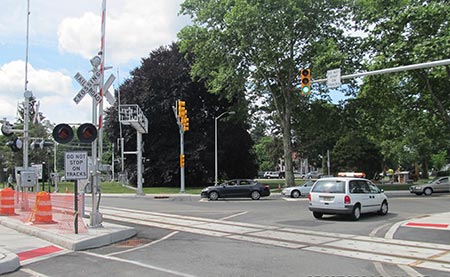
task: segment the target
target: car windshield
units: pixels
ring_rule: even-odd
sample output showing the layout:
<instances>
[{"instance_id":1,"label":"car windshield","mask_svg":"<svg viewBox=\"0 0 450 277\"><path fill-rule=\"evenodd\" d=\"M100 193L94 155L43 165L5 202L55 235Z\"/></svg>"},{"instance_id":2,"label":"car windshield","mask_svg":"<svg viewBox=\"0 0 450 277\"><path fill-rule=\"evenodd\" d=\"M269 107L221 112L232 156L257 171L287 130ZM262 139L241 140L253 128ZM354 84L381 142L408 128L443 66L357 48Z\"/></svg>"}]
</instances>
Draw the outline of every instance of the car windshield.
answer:
<instances>
[{"instance_id":1,"label":"car windshield","mask_svg":"<svg viewBox=\"0 0 450 277\"><path fill-rule=\"evenodd\" d=\"M345 181L335 180L318 180L313 188L313 192L332 193L345 193Z\"/></svg>"}]
</instances>

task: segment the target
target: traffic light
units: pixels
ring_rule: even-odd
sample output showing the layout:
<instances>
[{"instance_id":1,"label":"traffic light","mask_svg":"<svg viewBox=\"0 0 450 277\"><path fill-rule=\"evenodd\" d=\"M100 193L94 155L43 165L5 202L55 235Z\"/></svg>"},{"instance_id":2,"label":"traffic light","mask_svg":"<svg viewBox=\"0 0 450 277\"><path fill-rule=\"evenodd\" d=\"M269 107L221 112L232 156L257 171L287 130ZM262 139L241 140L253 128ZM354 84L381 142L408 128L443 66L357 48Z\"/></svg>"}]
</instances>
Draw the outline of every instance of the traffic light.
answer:
<instances>
[{"instance_id":1,"label":"traffic light","mask_svg":"<svg viewBox=\"0 0 450 277\"><path fill-rule=\"evenodd\" d=\"M73 138L74 134L72 129L68 124L62 123L60 124L58 124L53 130L52 135L56 142L63 144L69 143Z\"/></svg>"},{"instance_id":2,"label":"traffic light","mask_svg":"<svg viewBox=\"0 0 450 277\"><path fill-rule=\"evenodd\" d=\"M183 130L186 131L190 130L189 129L189 119L186 115L186 117L182 119Z\"/></svg>"},{"instance_id":3,"label":"traffic light","mask_svg":"<svg viewBox=\"0 0 450 277\"><path fill-rule=\"evenodd\" d=\"M89 123L84 123L79 127L77 131L77 135L81 143L92 143L97 137L97 129L93 124Z\"/></svg>"},{"instance_id":4,"label":"traffic light","mask_svg":"<svg viewBox=\"0 0 450 277\"><path fill-rule=\"evenodd\" d=\"M180 166L182 169L185 165L185 156L186 155L182 154L180 156Z\"/></svg>"},{"instance_id":5,"label":"traffic light","mask_svg":"<svg viewBox=\"0 0 450 277\"><path fill-rule=\"evenodd\" d=\"M300 73L301 81L301 89L302 95L309 95L311 91L311 85L310 81L311 77L310 69L308 68L306 69L302 69Z\"/></svg>"},{"instance_id":6,"label":"traffic light","mask_svg":"<svg viewBox=\"0 0 450 277\"><path fill-rule=\"evenodd\" d=\"M182 124L183 131L188 131L189 129L189 119L187 116L186 104L185 101L179 100L178 99L177 104L178 116L180 120L181 126Z\"/></svg>"},{"instance_id":7,"label":"traffic light","mask_svg":"<svg viewBox=\"0 0 450 277\"><path fill-rule=\"evenodd\" d=\"M185 106L186 106L186 102L181 100L178 100L177 109L178 107L178 117L181 118L182 118L187 115L187 112Z\"/></svg>"},{"instance_id":8,"label":"traffic light","mask_svg":"<svg viewBox=\"0 0 450 277\"><path fill-rule=\"evenodd\" d=\"M23 142L18 138L16 138L12 141L10 141L5 144L11 148L13 152L17 152L21 150L22 150L23 146Z\"/></svg>"}]
</instances>

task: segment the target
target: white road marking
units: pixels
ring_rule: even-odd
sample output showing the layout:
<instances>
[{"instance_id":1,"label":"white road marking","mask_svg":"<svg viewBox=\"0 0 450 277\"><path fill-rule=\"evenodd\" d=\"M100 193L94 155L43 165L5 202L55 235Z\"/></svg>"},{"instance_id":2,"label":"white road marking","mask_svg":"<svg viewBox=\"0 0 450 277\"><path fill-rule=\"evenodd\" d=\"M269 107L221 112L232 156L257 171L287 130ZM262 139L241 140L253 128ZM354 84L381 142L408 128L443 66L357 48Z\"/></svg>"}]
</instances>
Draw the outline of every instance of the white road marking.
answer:
<instances>
[{"instance_id":1,"label":"white road marking","mask_svg":"<svg viewBox=\"0 0 450 277\"><path fill-rule=\"evenodd\" d=\"M422 277L425 276L421 274L412 268L408 266L402 265L398 265L398 267L402 269L404 271L411 277ZM387 274L386 276L388 276Z\"/></svg>"},{"instance_id":2,"label":"white road marking","mask_svg":"<svg viewBox=\"0 0 450 277\"><path fill-rule=\"evenodd\" d=\"M154 270L171 274L179 276L189 277L193 277L195 275L192 275L180 272L151 265L143 263L130 260L123 259L116 257L103 255L90 252L82 252L85 253L85 254L101 258L108 260L118 261L119 262L132 264L137 266Z\"/></svg>"},{"instance_id":3,"label":"white road marking","mask_svg":"<svg viewBox=\"0 0 450 277\"><path fill-rule=\"evenodd\" d=\"M249 213L246 211L239 213L225 217L224 217L219 220L226 220L242 215Z\"/></svg>"},{"instance_id":4,"label":"white road marking","mask_svg":"<svg viewBox=\"0 0 450 277\"><path fill-rule=\"evenodd\" d=\"M377 232L382 229L391 224L389 223L387 224L385 224L374 229L369 233L369 236L373 237L376 236Z\"/></svg>"},{"instance_id":5,"label":"white road marking","mask_svg":"<svg viewBox=\"0 0 450 277\"><path fill-rule=\"evenodd\" d=\"M166 240L174 235L179 233L179 231L174 231L160 239L156 240L146 244L142 245L138 247L134 247L131 249L116 252L107 254L107 256L111 256L118 255L126 253L135 251L158 243L162 241Z\"/></svg>"},{"instance_id":6,"label":"white road marking","mask_svg":"<svg viewBox=\"0 0 450 277\"><path fill-rule=\"evenodd\" d=\"M21 268L20 271L23 272L24 272L31 275L31 276L42 277L47 277L47 275L42 274L27 268Z\"/></svg>"}]
</instances>

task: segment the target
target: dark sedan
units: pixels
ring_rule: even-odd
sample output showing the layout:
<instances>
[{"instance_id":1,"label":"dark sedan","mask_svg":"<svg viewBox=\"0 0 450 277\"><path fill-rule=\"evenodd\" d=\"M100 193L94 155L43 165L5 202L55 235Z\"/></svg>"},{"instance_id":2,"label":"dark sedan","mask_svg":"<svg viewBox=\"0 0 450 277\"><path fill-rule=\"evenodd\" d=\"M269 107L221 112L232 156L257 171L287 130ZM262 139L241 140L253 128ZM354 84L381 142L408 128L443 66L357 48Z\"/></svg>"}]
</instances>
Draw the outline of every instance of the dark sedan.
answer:
<instances>
[{"instance_id":1,"label":"dark sedan","mask_svg":"<svg viewBox=\"0 0 450 277\"><path fill-rule=\"evenodd\" d=\"M219 198L228 198L249 197L254 200L258 200L262 197L270 196L270 187L253 180L247 179L234 179L225 182L216 186L211 186L203 189L201 193L201 198L207 198L210 200L216 200Z\"/></svg>"}]
</instances>

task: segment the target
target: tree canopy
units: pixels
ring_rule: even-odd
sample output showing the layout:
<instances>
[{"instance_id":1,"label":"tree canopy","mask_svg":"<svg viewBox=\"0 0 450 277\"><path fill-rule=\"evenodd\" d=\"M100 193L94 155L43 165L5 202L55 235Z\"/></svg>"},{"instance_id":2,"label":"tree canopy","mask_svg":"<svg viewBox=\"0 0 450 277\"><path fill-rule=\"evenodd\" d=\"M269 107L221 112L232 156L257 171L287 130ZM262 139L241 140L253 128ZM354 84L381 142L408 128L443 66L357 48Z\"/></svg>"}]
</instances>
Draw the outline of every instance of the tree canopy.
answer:
<instances>
[{"instance_id":1,"label":"tree canopy","mask_svg":"<svg viewBox=\"0 0 450 277\"><path fill-rule=\"evenodd\" d=\"M306 101L306 98L299 98L299 78L298 73L301 68L311 67L313 72L322 70L336 64L352 66L358 60L354 58L355 48L353 39L343 35L348 26L348 10L347 1L338 1L320 0L316 1L298 0L186 0L182 5L182 13L191 16L194 25L185 27L179 34L182 52L193 53L196 57L191 72L192 76L207 80L208 89L214 93L221 93L228 96L242 93L242 87L268 98L267 105L273 108L275 122L280 125L283 141L284 157L286 168L286 182L289 186L294 184L292 168L292 148L291 127L293 114L292 110L298 101Z\"/></svg>"},{"instance_id":2,"label":"tree canopy","mask_svg":"<svg viewBox=\"0 0 450 277\"><path fill-rule=\"evenodd\" d=\"M142 60L142 65L131 72L131 77L120 86L121 104L138 104L149 121L149 133L143 136L145 163L143 175L145 180L145 186L158 186L162 185L179 186L179 169L180 135L173 109L178 98L185 101L190 123L189 131L184 134L185 145L186 181L186 186L200 186L214 180L214 118L226 111L236 111L236 115L229 115L218 120L218 144L219 178L253 178L258 173L254 155L251 151L253 142L247 130L247 104L241 93L227 99L208 93L203 81L193 81L188 74L192 64L179 53L177 45L174 44L168 47L162 47L151 52L149 57ZM109 139L113 142L120 137L120 132L117 113L117 104L108 110L105 125ZM126 151L134 151L136 147L136 132L133 128L124 126L122 135L125 139ZM126 168L130 173L134 173L136 169L136 159L132 156L127 156L126 163ZM136 174L131 174L134 183Z\"/></svg>"}]
</instances>

